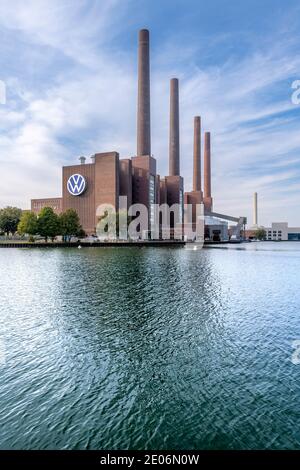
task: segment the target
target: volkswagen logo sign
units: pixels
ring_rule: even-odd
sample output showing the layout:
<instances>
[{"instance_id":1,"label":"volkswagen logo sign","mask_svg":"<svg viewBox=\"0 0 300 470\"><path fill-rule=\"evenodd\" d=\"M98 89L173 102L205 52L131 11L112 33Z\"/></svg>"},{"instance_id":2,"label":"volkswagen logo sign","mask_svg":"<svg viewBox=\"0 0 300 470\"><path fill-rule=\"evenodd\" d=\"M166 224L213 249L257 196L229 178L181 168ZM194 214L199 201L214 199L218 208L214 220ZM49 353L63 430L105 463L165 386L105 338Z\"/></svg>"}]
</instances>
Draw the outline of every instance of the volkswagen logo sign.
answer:
<instances>
[{"instance_id":1,"label":"volkswagen logo sign","mask_svg":"<svg viewBox=\"0 0 300 470\"><path fill-rule=\"evenodd\" d=\"M67 182L67 188L69 193L74 196L78 196L82 194L86 188L86 181L84 177L82 175L78 174L74 174L69 177L69 178Z\"/></svg>"}]
</instances>

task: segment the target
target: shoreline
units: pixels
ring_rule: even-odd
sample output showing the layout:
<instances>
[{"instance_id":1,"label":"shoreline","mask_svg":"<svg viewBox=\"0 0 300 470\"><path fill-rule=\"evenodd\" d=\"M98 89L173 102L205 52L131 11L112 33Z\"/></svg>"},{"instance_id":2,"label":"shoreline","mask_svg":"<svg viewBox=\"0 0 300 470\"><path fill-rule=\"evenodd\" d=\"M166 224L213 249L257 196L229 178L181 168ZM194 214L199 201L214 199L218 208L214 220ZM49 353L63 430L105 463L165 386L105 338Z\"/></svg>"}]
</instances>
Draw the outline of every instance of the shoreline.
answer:
<instances>
[{"instance_id":1,"label":"shoreline","mask_svg":"<svg viewBox=\"0 0 300 470\"><path fill-rule=\"evenodd\" d=\"M185 246L186 242L185 241L163 240L146 240L144 241L129 241L107 242L70 242L66 243L58 242L37 242L39 243L23 242L14 241L8 242L0 242L0 248L75 248L82 247L80 248L114 247L167 247L174 247Z\"/></svg>"},{"instance_id":2,"label":"shoreline","mask_svg":"<svg viewBox=\"0 0 300 470\"><path fill-rule=\"evenodd\" d=\"M141 240L137 241L98 242L79 242L65 242L67 243L59 242L35 242L35 243L23 241L0 241L0 248L73 248L96 248L111 247L109 248L122 247L182 247L193 244L193 242L189 242L177 240ZM225 241L219 242L205 241L203 247L204 248L218 248L220 249L225 248L229 249L229 246L234 245L248 245L248 242L238 241ZM280 242L272 240L271 242L279 243Z\"/></svg>"}]
</instances>

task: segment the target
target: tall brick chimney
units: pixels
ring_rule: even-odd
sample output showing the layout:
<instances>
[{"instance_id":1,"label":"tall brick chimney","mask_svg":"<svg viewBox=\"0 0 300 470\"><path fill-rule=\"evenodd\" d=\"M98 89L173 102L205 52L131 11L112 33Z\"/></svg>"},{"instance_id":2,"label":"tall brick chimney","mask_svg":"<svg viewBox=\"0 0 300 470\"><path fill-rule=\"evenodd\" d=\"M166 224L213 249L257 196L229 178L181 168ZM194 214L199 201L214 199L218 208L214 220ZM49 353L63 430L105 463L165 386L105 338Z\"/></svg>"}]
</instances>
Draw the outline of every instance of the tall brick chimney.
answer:
<instances>
[{"instance_id":1,"label":"tall brick chimney","mask_svg":"<svg viewBox=\"0 0 300 470\"><path fill-rule=\"evenodd\" d=\"M201 191L201 118L197 115L194 119L194 137L193 160L193 191Z\"/></svg>"},{"instance_id":2,"label":"tall brick chimney","mask_svg":"<svg viewBox=\"0 0 300 470\"><path fill-rule=\"evenodd\" d=\"M205 132L204 137L204 198L211 198L211 155L210 136L210 132Z\"/></svg>"},{"instance_id":3,"label":"tall brick chimney","mask_svg":"<svg viewBox=\"0 0 300 470\"><path fill-rule=\"evenodd\" d=\"M169 176L180 176L180 161L179 138L179 94L178 79L173 77L170 82L170 124L169 147Z\"/></svg>"},{"instance_id":4,"label":"tall brick chimney","mask_svg":"<svg viewBox=\"0 0 300 470\"><path fill-rule=\"evenodd\" d=\"M139 31L138 58L138 98L137 121L137 156L151 155L151 133L150 110L150 71L149 48L149 32L146 28Z\"/></svg>"}]
</instances>

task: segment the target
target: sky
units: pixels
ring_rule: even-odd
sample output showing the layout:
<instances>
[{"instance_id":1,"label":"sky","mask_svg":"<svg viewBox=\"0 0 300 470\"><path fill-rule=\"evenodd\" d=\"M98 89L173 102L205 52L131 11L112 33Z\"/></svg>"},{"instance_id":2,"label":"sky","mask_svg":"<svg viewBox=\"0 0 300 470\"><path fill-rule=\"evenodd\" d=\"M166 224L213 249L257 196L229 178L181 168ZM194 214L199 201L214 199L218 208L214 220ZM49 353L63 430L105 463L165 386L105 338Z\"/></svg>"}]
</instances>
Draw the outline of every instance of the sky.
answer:
<instances>
[{"instance_id":1,"label":"sky","mask_svg":"<svg viewBox=\"0 0 300 470\"><path fill-rule=\"evenodd\" d=\"M300 226L300 105L292 102L293 82L300 79L299 31L300 27L300 4L297 0L30 0L0 0L0 79L6 87L6 104L0 104L0 206L13 205L30 209L30 198L61 196L61 166L77 163L80 155L89 156L98 152L118 151L123 158L135 155L136 149L137 39L139 29L150 29L151 53L151 105L152 151L157 161L159 175L168 175L169 79L176 76L180 81L180 140L181 172L185 182L185 191L192 188L193 116L201 115L203 131L210 131L212 144L212 188L215 211L237 216L247 216L251 226L253 193L258 191L260 224L285 221L291 226Z\"/></svg>"}]
</instances>

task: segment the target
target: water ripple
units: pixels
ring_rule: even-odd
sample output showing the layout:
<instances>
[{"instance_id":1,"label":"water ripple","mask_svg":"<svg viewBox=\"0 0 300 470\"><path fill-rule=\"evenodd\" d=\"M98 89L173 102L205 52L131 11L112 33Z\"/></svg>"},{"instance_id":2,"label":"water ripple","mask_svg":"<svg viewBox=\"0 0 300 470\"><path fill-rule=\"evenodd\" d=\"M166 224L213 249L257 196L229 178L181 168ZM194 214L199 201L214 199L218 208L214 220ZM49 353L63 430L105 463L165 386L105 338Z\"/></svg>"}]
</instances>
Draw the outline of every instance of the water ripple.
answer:
<instances>
[{"instance_id":1,"label":"water ripple","mask_svg":"<svg viewBox=\"0 0 300 470\"><path fill-rule=\"evenodd\" d=\"M299 306L300 302L299 254L283 243L276 249L252 245L244 249L188 251L183 249L150 249L24 250L9 250L9 265L6 250L0 250L1 279L0 338L5 346L5 361L0 362L0 449L227 449L280 448L295 449L300 447L300 368L291 363L291 341L300 338Z\"/></svg>"}]
</instances>

